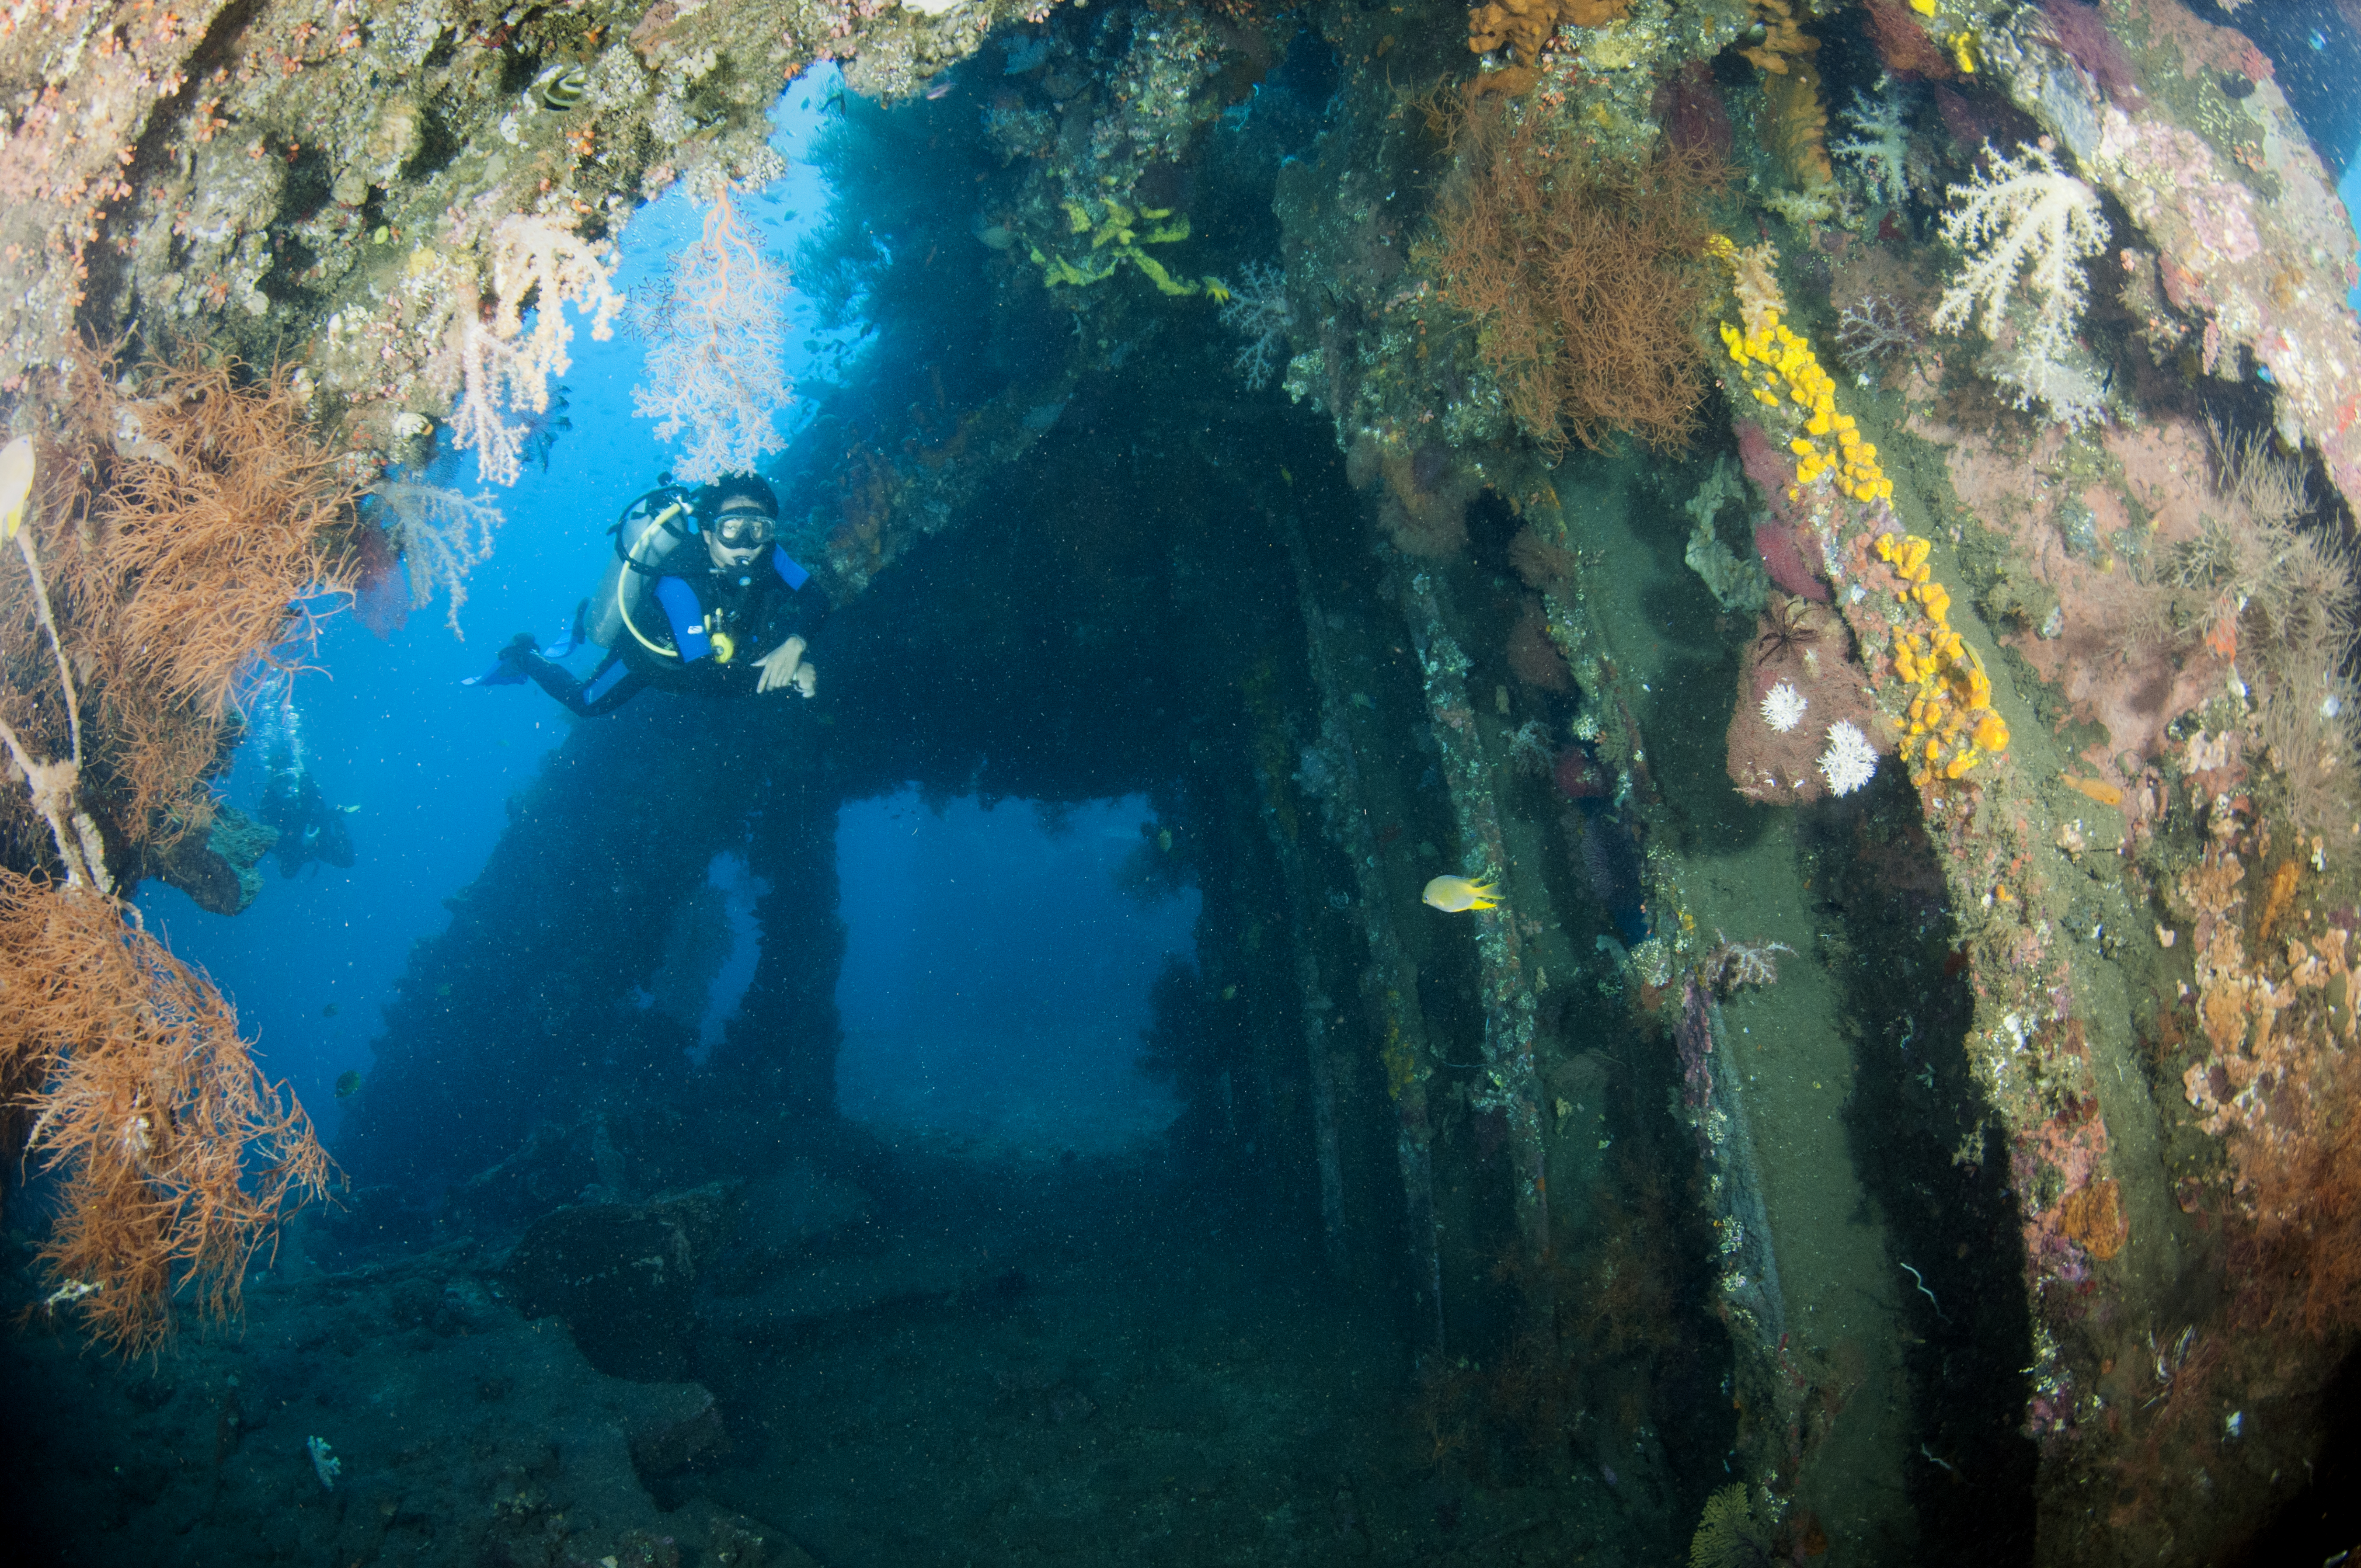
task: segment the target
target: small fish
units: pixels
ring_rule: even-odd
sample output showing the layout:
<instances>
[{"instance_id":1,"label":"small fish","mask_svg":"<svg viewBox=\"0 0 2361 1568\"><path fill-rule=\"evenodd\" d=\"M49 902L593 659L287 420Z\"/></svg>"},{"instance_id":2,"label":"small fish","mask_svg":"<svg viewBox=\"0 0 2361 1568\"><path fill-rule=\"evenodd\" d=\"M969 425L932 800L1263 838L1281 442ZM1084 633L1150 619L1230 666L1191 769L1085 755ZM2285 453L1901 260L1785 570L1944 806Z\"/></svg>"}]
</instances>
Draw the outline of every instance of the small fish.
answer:
<instances>
[{"instance_id":1,"label":"small fish","mask_svg":"<svg viewBox=\"0 0 2361 1568\"><path fill-rule=\"evenodd\" d=\"M324 1005L322 1009L322 1017L335 1017L339 1011L339 1004L332 1002Z\"/></svg>"},{"instance_id":2,"label":"small fish","mask_svg":"<svg viewBox=\"0 0 2361 1568\"><path fill-rule=\"evenodd\" d=\"M2307 40L2311 49L2316 51L2324 51L2327 40L2323 32L2317 28L2311 30Z\"/></svg>"},{"instance_id":3,"label":"small fish","mask_svg":"<svg viewBox=\"0 0 2361 1568\"><path fill-rule=\"evenodd\" d=\"M451 994L453 988L452 983L445 982L437 985L435 989L435 995L439 998L446 998Z\"/></svg>"},{"instance_id":4,"label":"small fish","mask_svg":"<svg viewBox=\"0 0 2361 1568\"><path fill-rule=\"evenodd\" d=\"M24 521L36 467L34 448L29 439L20 435L0 449L0 543L13 538Z\"/></svg>"},{"instance_id":5,"label":"small fish","mask_svg":"<svg viewBox=\"0 0 2361 1568\"><path fill-rule=\"evenodd\" d=\"M548 470L549 457L559 433L572 429L570 418L561 411L565 406L564 399L558 399L551 410L531 416L527 422L527 433L522 444L522 460L527 464L537 464L544 473Z\"/></svg>"},{"instance_id":6,"label":"small fish","mask_svg":"<svg viewBox=\"0 0 2361 1568\"><path fill-rule=\"evenodd\" d=\"M2112 806L2120 806L2124 799L2123 791L2115 785L2096 778L2086 779L2069 774L2061 774L2061 783L2082 794L2096 803Z\"/></svg>"},{"instance_id":7,"label":"small fish","mask_svg":"<svg viewBox=\"0 0 2361 1568\"><path fill-rule=\"evenodd\" d=\"M930 101L939 100L950 93L956 84L951 79L947 76L939 79L929 84L924 92L925 98Z\"/></svg>"},{"instance_id":8,"label":"small fish","mask_svg":"<svg viewBox=\"0 0 2361 1568\"><path fill-rule=\"evenodd\" d=\"M342 1100L349 1098L358 1091L362 1084L362 1075L356 1070L347 1069L335 1080L335 1091L337 1099Z\"/></svg>"},{"instance_id":9,"label":"small fish","mask_svg":"<svg viewBox=\"0 0 2361 1568\"><path fill-rule=\"evenodd\" d=\"M532 92L546 108L561 113L571 109L581 102L587 92L588 71L580 65L554 65L544 71L533 82Z\"/></svg>"},{"instance_id":10,"label":"small fish","mask_svg":"<svg viewBox=\"0 0 2361 1568\"><path fill-rule=\"evenodd\" d=\"M1496 884L1477 883L1459 875L1437 875L1427 883L1422 894L1422 902L1442 911L1454 913L1497 908L1494 897Z\"/></svg>"}]
</instances>

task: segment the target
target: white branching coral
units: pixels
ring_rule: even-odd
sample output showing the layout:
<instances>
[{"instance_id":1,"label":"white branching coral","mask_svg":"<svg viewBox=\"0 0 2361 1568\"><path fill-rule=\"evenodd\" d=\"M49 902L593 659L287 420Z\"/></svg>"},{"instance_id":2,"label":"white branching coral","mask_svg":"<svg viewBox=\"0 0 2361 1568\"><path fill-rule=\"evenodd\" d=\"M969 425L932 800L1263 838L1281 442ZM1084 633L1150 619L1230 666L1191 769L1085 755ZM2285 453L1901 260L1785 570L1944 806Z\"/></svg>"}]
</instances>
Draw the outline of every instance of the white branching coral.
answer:
<instances>
[{"instance_id":1,"label":"white branching coral","mask_svg":"<svg viewBox=\"0 0 2361 1568\"><path fill-rule=\"evenodd\" d=\"M454 356L461 397L450 421L454 446L477 450L481 477L509 485L518 478L530 425L508 422L506 409L543 414L549 407L548 382L569 369L572 329L563 307L572 303L590 318L593 338L607 339L624 302L611 288L612 274L592 245L547 219L511 214L499 223L487 247L492 275L490 312L470 279L456 291ZM535 314L528 333L522 313L529 298ZM438 269L421 272L423 280Z\"/></svg>"},{"instance_id":2,"label":"white branching coral","mask_svg":"<svg viewBox=\"0 0 2361 1568\"><path fill-rule=\"evenodd\" d=\"M1293 319L1282 269L1248 261L1241 269L1229 298L1218 306L1222 323L1240 334L1246 343L1233 359L1249 389L1259 389L1268 383L1279 357L1284 356Z\"/></svg>"},{"instance_id":3,"label":"white branching coral","mask_svg":"<svg viewBox=\"0 0 2361 1568\"><path fill-rule=\"evenodd\" d=\"M1863 732L1850 720L1841 720L1828 728L1827 746L1817 764L1831 793L1840 796L1852 793L1869 783L1876 772L1876 752Z\"/></svg>"},{"instance_id":4,"label":"white branching coral","mask_svg":"<svg viewBox=\"0 0 2361 1568\"><path fill-rule=\"evenodd\" d=\"M1773 685L1761 699L1760 709L1763 719L1775 732L1785 733L1795 730L1808 708L1808 702L1791 683L1782 681Z\"/></svg>"},{"instance_id":5,"label":"white branching coral","mask_svg":"<svg viewBox=\"0 0 2361 1568\"><path fill-rule=\"evenodd\" d=\"M1722 997L1742 986L1767 986L1777 982L1776 954L1794 954L1794 948L1775 941L1733 942L1717 929L1717 945L1708 951L1700 967L1700 979L1708 990Z\"/></svg>"},{"instance_id":6,"label":"white branching coral","mask_svg":"<svg viewBox=\"0 0 2361 1568\"><path fill-rule=\"evenodd\" d=\"M2008 303L2020 286L2032 304L2031 317L2020 325L2022 353L2037 359L2057 361L2069 347L2087 297L2083 260L2106 246L2109 231L2092 187L2060 169L2047 146L2020 146L2021 159L2010 159L1986 148L1991 168L1966 185L1949 188L1955 205L1940 220L1946 238L1962 253L1962 267L1947 285L1931 320L1938 330L1956 333L1973 322L1989 339L1998 340L2008 319Z\"/></svg>"},{"instance_id":7,"label":"white branching coral","mask_svg":"<svg viewBox=\"0 0 2361 1568\"><path fill-rule=\"evenodd\" d=\"M1907 139L1904 104L1894 97L1867 98L1856 92L1852 106L1841 116L1861 134L1851 139L1829 143L1828 152L1853 164L1871 202L1895 207L1907 200L1911 191L1906 170Z\"/></svg>"},{"instance_id":8,"label":"white branching coral","mask_svg":"<svg viewBox=\"0 0 2361 1568\"><path fill-rule=\"evenodd\" d=\"M2051 419L2076 430L2106 419L2106 388L2083 362L2086 356L2075 352L2063 359L2041 356L2022 349L2007 352L1993 350L1979 367L2006 392L2016 408L2029 411L2037 401L2046 408Z\"/></svg>"},{"instance_id":9,"label":"white branching coral","mask_svg":"<svg viewBox=\"0 0 2361 1568\"><path fill-rule=\"evenodd\" d=\"M707 484L731 471L752 471L763 457L785 446L776 416L793 399L785 367L786 316L790 287L786 271L763 255L753 234L737 220L729 189L724 185L708 211L700 239L675 255L671 276L649 302L640 327L650 341L645 382L631 389L636 414L659 421L653 433L664 442L688 431L691 444L674 471L684 484Z\"/></svg>"},{"instance_id":10,"label":"white branching coral","mask_svg":"<svg viewBox=\"0 0 2361 1568\"><path fill-rule=\"evenodd\" d=\"M470 570L492 554L494 530L504 519L485 491L470 498L456 491L404 479L388 478L369 492L385 510L379 521L406 566L413 606L423 608L443 588L449 592L448 625L459 635L458 613L467 598L466 580Z\"/></svg>"}]
</instances>

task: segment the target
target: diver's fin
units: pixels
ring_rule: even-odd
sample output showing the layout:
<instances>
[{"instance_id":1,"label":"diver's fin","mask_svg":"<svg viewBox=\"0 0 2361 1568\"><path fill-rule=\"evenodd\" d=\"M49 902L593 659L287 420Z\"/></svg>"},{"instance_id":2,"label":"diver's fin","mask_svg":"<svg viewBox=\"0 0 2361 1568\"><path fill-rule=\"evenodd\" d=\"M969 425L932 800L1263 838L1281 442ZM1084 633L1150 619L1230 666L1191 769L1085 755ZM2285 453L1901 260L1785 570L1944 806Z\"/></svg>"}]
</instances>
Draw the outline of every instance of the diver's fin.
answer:
<instances>
[{"instance_id":1,"label":"diver's fin","mask_svg":"<svg viewBox=\"0 0 2361 1568\"><path fill-rule=\"evenodd\" d=\"M555 641L540 650L544 657L555 660L569 656L585 643L585 623L588 600L586 597L578 602L569 623L560 630Z\"/></svg>"},{"instance_id":2,"label":"diver's fin","mask_svg":"<svg viewBox=\"0 0 2361 1568\"><path fill-rule=\"evenodd\" d=\"M530 632L520 632L502 651L493 668L480 675L462 677L460 685L470 686L487 686L522 684L527 676L519 655L533 653L535 640Z\"/></svg>"}]
</instances>

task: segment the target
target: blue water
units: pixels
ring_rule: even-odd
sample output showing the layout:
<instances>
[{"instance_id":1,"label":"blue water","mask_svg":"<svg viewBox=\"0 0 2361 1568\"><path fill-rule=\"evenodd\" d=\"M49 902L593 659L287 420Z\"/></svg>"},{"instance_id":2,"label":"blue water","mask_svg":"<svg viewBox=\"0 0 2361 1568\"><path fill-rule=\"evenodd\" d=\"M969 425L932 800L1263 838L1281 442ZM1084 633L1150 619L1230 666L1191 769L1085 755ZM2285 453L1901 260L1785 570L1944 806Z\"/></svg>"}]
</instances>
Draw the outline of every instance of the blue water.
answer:
<instances>
[{"instance_id":1,"label":"blue water","mask_svg":"<svg viewBox=\"0 0 2361 1568\"><path fill-rule=\"evenodd\" d=\"M331 1139L338 1119L333 1083L347 1069L367 1072L385 997L412 943L445 926L444 903L475 878L506 824L505 800L526 785L572 721L532 685L471 689L459 682L487 670L498 648L521 629L550 636L597 583L609 547L604 530L673 458L633 411L630 389L643 378L643 345L624 330L598 343L577 323L566 384L572 426L511 489L482 486L470 453L438 460L431 478L470 493L487 488L506 516L490 559L473 571L455 636L443 600L412 610L405 625L382 641L348 612L329 620L315 657L291 686L303 757L330 804L349 806L357 862L346 871L313 863L291 881L266 860L264 891L248 910L232 918L210 915L160 882L143 883L138 902L148 920L229 993L270 1075L288 1080ZM774 145L791 161L787 176L738 205L766 247L789 258L798 238L823 220L829 193L817 170L801 160L836 79L832 66L789 85L774 108ZM626 291L648 279L700 226L703 213L676 190L636 216L624 237L617 286ZM264 787L261 723L219 786L223 799L251 813ZM790 377L808 381L843 335L796 332L790 341Z\"/></svg>"},{"instance_id":2,"label":"blue water","mask_svg":"<svg viewBox=\"0 0 2361 1568\"><path fill-rule=\"evenodd\" d=\"M1180 1108L1167 1089L1146 1079L1134 1065L1149 1016L1148 990L1170 953L1188 953L1200 900L1194 888L1146 906L1117 889L1116 872L1140 843L1148 806L1140 796L1078 807L1053 831L1019 802L986 811L972 796L954 801L939 816L908 792L845 807L840 818L840 913L851 931L837 996L847 1040L837 1070L840 1111L887 1134L944 1134L997 1153L1112 1152L1163 1130Z\"/></svg>"}]
</instances>

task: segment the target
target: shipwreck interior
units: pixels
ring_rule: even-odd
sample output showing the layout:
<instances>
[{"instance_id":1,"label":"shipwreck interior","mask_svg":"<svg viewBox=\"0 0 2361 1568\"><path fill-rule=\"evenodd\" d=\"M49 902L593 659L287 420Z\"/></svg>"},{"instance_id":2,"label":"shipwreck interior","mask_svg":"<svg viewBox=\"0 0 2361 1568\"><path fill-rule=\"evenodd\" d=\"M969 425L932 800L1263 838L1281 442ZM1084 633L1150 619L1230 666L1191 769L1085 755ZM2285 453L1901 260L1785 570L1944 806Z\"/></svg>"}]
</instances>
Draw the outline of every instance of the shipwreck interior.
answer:
<instances>
[{"instance_id":1,"label":"shipwreck interior","mask_svg":"<svg viewBox=\"0 0 2361 1568\"><path fill-rule=\"evenodd\" d=\"M825 708L648 702L572 733L441 936L414 953L366 1096L339 1147L355 1201L312 1223L324 1266L456 1234L523 1234L509 1273L529 1312L556 1311L603 1373L698 1381L713 1392L730 1453L664 1482L783 1522L824 1560L953 1561L916 1501L879 1495L873 1477L974 1507L1007 1476L965 1477L972 1409L926 1376L900 1418L832 1425L823 1387L851 1405L986 1344L1013 1360L976 1398L1041 1430L1013 1472L1072 1444L1125 1384L1111 1343L1203 1355L1209 1335L1261 1340L1255 1396L1320 1402L1319 1420L1244 1435L1212 1409L1147 1418L1149 1444L1279 1443L1266 1464L1315 1468L1347 1542L1406 1508L1475 1537L1517 1526L1555 1549L1670 1550L1778 1390L1752 1387L1716 1320L1717 1251L1770 1261L1756 1226L1778 1236L1779 1343L1805 1414L1851 1445L1812 1508L1887 1543L1973 1525L1988 1544L2030 1491L2012 1347L2026 1334L2000 1160L1952 1160L1978 1117L1960 1065L1918 1044L1964 1026L1939 875L1899 786L1806 825L1731 797L1713 737L1734 672L1708 597L1650 514L1680 483L1642 460L1578 465L1614 528L1573 547L1613 566L1587 600L1634 649L1623 688L1645 704L1647 813L1608 800L1595 753L1519 741L1529 724L1564 734L1587 694L1524 679L1497 652L1431 688L1418 646L1505 647L1527 592L1508 557L1520 521L1497 503L1471 508L1464 564L1416 563L1367 547L1367 503L1320 421L1191 399L1187 363L1111 377L975 499L976 516L917 544L831 617L812 654L832 679ZM1140 1056L1178 1105L1157 1153L1034 1158L883 1137L837 1115L838 970L847 948L835 836L843 804L884 798L909 783L917 811L1145 796L1154 815L1123 868L1144 890L1197 889L1194 959L1159 977ZM1676 1117L1683 1066L1625 969L1657 921L1642 875L1665 834L1701 869L1693 921L1805 936L1813 958L1781 973L1778 1010L1741 996L1724 1009L1734 1062L1779 1061L1750 1098L1760 1185L1717 1230L1697 1202L1700 1146ZM1458 707L1499 782L1494 820L1529 923L1531 1083L1502 1104L1490 1039L1502 1025L1466 923L1414 903L1458 831L1428 704ZM701 867L741 845L763 938L753 977L701 1069L690 1067L691 1025L634 999ZM692 1284L653 1295L617 1290L611 1271L654 1225L708 1240ZM1532 1199L1511 1164L1521 1113L1544 1128ZM614 1248L588 1286L542 1277L546 1249L577 1267ZM1409 1454L1431 1478L1412 1496L1374 1480ZM1007 1504L1010 1541L1054 1529L1049 1517ZM1569 1486L1598 1505L1528 1520ZM1411 1080L1400 1042L1414 1031L1435 1069ZM878 1542L881 1505L907 1532Z\"/></svg>"},{"instance_id":2,"label":"shipwreck interior","mask_svg":"<svg viewBox=\"0 0 2361 1568\"><path fill-rule=\"evenodd\" d=\"M82 46L57 5L0 35L12 143L68 162L0 214L6 259L52 258L0 312L11 555L0 578L0 958L2 1133L33 1149L8 1197L9 1405L60 1413L11 1435L28 1561L933 1567L938 1564L2203 1563L2317 1561L2355 1541L2351 1350L2361 1329L2356 729L2361 359L2351 223L2256 43L2174 0L1547 0L1540 5L1157 3L317 5L258 0ZM208 995L124 902L146 880L228 916L256 899L270 838L207 788L249 736L237 673L310 647L296 594L330 587L370 615L458 605L494 534L482 495L566 441L566 348L621 325L670 350L693 317L763 340L787 269L815 313L789 422L753 448L811 587L805 696L661 690L565 729L440 929L411 948L324 1157L266 1072L232 1052L247 1131L206 1188L160 1175L220 1101L153 1068L198 1058ZM745 238L784 168L770 140L781 81L818 103L827 218L785 258ZM2011 193L2048 223L2050 298L1967 286ZM609 246L657 201L693 220L628 302ZM269 1193L214 1232L155 1197ZM201 523L230 565L159 605ZM209 687L151 650L184 641L217 655ZM718 328L693 383L756 358ZM76 111L128 145L60 141Z\"/></svg>"}]
</instances>

